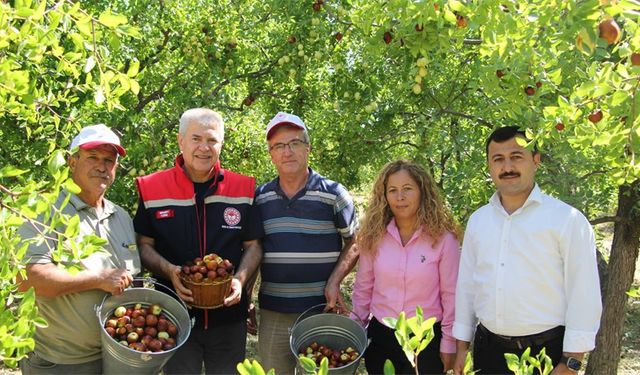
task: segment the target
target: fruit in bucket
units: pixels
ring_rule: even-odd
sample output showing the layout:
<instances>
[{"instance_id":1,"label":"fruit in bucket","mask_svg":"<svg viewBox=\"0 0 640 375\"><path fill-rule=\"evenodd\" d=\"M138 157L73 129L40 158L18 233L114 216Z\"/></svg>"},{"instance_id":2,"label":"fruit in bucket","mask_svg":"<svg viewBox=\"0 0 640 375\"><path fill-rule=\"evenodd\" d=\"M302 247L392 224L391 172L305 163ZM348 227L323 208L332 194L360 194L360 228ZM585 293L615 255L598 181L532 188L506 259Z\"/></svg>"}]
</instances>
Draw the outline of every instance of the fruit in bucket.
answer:
<instances>
[{"instance_id":1,"label":"fruit in bucket","mask_svg":"<svg viewBox=\"0 0 640 375\"><path fill-rule=\"evenodd\" d=\"M299 351L299 357L306 357L314 360L317 366L320 366L322 359L326 357L329 362L329 368L336 368L345 366L356 360L360 353L351 347L339 350L314 342L309 345L301 347Z\"/></svg>"},{"instance_id":2,"label":"fruit in bucket","mask_svg":"<svg viewBox=\"0 0 640 375\"><path fill-rule=\"evenodd\" d=\"M163 313L160 305L154 304L145 308L141 303L137 303L127 306L119 306L115 308L111 316L105 320L104 328L108 335L121 345L126 346L133 350L143 352L160 352L172 349L176 346L178 331L177 326Z\"/></svg>"}]
</instances>

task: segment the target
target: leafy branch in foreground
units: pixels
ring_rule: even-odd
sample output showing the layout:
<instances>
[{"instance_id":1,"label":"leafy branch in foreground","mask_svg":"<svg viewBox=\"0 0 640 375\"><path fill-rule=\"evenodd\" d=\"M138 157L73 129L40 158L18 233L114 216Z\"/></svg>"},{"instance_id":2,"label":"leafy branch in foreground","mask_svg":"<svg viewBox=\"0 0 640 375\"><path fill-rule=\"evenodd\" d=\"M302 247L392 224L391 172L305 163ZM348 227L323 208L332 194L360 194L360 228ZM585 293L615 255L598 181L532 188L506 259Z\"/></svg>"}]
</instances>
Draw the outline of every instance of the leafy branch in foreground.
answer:
<instances>
[{"instance_id":1,"label":"leafy branch in foreground","mask_svg":"<svg viewBox=\"0 0 640 375\"><path fill-rule=\"evenodd\" d=\"M537 369L539 375L548 375L553 369L552 359L546 354L545 347L534 357L530 355L531 348L527 348L520 357L512 353L505 353L505 357L509 370L513 372L517 375L533 375L535 370Z\"/></svg>"},{"instance_id":2,"label":"leafy branch in foreground","mask_svg":"<svg viewBox=\"0 0 640 375\"><path fill-rule=\"evenodd\" d=\"M407 319L404 311L400 313L398 318L387 317L382 319L386 324L395 330L395 335L407 358L415 370L415 374L419 374L418 365L418 354L424 350L434 337L434 333L433 326L436 322L436 318L432 317L425 320L423 317L423 311L421 307L417 305L416 310L416 316Z\"/></svg>"}]
</instances>

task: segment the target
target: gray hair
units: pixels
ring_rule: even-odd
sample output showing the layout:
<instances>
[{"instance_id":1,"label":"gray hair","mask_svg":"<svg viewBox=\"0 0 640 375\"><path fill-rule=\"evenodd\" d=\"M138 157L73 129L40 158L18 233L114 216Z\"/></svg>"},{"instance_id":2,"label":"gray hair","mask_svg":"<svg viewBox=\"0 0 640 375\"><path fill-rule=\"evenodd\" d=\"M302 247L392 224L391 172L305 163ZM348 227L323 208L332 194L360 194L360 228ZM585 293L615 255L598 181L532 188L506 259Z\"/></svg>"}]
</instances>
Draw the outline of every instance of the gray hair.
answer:
<instances>
[{"instance_id":1,"label":"gray hair","mask_svg":"<svg viewBox=\"0 0 640 375\"><path fill-rule=\"evenodd\" d=\"M311 142L309 134L307 129L303 129L303 140L308 144L312 143Z\"/></svg>"},{"instance_id":2,"label":"gray hair","mask_svg":"<svg viewBox=\"0 0 640 375\"><path fill-rule=\"evenodd\" d=\"M219 113L207 108L192 108L194 109L189 109L182 114L179 124L179 134L185 135L188 125L193 122L206 126L213 127L218 127L221 131L223 138L224 136L224 121L222 117Z\"/></svg>"}]
</instances>

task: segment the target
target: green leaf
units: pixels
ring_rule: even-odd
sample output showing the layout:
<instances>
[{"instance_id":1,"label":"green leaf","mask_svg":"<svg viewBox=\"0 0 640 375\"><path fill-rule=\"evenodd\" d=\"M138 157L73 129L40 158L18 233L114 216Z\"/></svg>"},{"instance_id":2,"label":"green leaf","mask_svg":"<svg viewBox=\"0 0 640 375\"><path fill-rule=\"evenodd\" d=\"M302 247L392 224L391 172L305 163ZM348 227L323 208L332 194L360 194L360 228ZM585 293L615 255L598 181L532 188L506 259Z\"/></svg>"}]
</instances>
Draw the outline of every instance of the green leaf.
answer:
<instances>
[{"instance_id":1,"label":"green leaf","mask_svg":"<svg viewBox=\"0 0 640 375\"><path fill-rule=\"evenodd\" d=\"M119 25L127 23L127 17L122 15L114 14L109 10L104 12L99 16L98 21L102 24L110 28L114 28Z\"/></svg>"},{"instance_id":2,"label":"green leaf","mask_svg":"<svg viewBox=\"0 0 640 375\"><path fill-rule=\"evenodd\" d=\"M393 329L395 329L396 328L398 319L397 318L389 317L385 317L384 319L383 317L383 322L387 324L386 325Z\"/></svg>"},{"instance_id":3,"label":"green leaf","mask_svg":"<svg viewBox=\"0 0 640 375\"><path fill-rule=\"evenodd\" d=\"M140 63L138 60L132 60L130 64L126 74L130 77L134 77L138 74Z\"/></svg>"},{"instance_id":4,"label":"green leaf","mask_svg":"<svg viewBox=\"0 0 640 375\"><path fill-rule=\"evenodd\" d=\"M465 9L465 7L460 1L456 0L449 0L448 4L452 11L453 10L455 12L459 12Z\"/></svg>"},{"instance_id":5,"label":"green leaf","mask_svg":"<svg viewBox=\"0 0 640 375\"><path fill-rule=\"evenodd\" d=\"M81 188L74 182L72 178L68 178L63 184L64 189L73 194L78 194L81 192Z\"/></svg>"},{"instance_id":6,"label":"green leaf","mask_svg":"<svg viewBox=\"0 0 640 375\"><path fill-rule=\"evenodd\" d=\"M87 15L82 17L77 20L76 21L76 26L80 32L82 34L86 36L92 36L93 32L92 31L92 17ZM83 45L76 43L79 41L75 40L74 41L77 48L81 48L82 46ZM76 33L71 36L76 35L80 36L80 35Z\"/></svg>"},{"instance_id":7,"label":"green leaf","mask_svg":"<svg viewBox=\"0 0 640 375\"><path fill-rule=\"evenodd\" d=\"M452 24L455 24L457 20L456 15L447 8L445 8L444 11L444 17L446 21Z\"/></svg>"},{"instance_id":8,"label":"green leaf","mask_svg":"<svg viewBox=\"0 0 640 375\"><path fill-rule=\"evenodd\" d=\"M610 101L610 105L613 106L617 106L623 103L628 98L630 94L628 91L624 90L617 90L612 96Z\"/></svg>"},{"instance_id":9,"label":"green leaf","mask_svg":"<svg viewBox=\"0 0 640 375\"><path fill-rule=\"evenodd\" d=\"M395 373L395 368L392 362L388 359L386 359L384 363L383 371L384 375L394 375Z\"/></svg>"},{"instance_id":10,"label":"green leaf","mask_svg":"<svg viewBox=\"0 0 640 375\"><path fill-rule=\"evenodd\" d=\"M136 27L129 25L120 25L122 26L118 26L118 31L130 37L138 39L142 38L142 35L138 27Z\"/></svg>"},{"instance_id":11,"label":"green leaf","mask_svg":"<svg viewBox=\"0 0 640 375\"><path fill-rule=\"evenodd\" d=\"M327 357L323 357L321 361L318 373L318 375L327 375L329 372L329 366L328 368L329 361Z\"/></svg>"},{"instance_id":12,"label":"green leaf","mask_svg":"<svg viewBox=\"0 0 640 375\"><path fill-rule=\"evenodd\" d=\"M592 141L592 145L595 146L602 146L609 145L611 141L612 137L612 134L606 132L602 132L601 134Z\"/></svg>"},{"instance_id":13,"label":"green leaf","mask_svg":"<svg viewBox=\"0 0 640 375\"><path fill-rule=\"evenodd\" d=\"M42 19L46 8L47 2L46 0L41 0L37 8L31 17L32 21L38 21Z\"/></svg>"},{"instance_id":14,"label":"green leaf","mask_svg":"<svg viewBox=\"0 0 640 375\"><path fill-rule=\"evenodd\" d=\"M603 96L607 94L612 91L613 88L607 84L603 84L595 87L595 89L592 94L593 97L598 97Z\"/></svg>"},{"instance_id":15,"label":"green leaf","mask_svg":"<svg viewBox=\"0 0 640 375\"><path fill-rule=\"evenodd\" d=\"M236 366L237 372L241 375L250 375L252 374L251 369L252 368L250 363L248 359L246 359L242 362L239 362Z\"/></svg>"},{"instance_id":16,"label":"green leaf","mask_svg":"<svg viewBox=\"0 0 640 375\"><path fill-rule=\"evenodd\" d=\"M506 360L509 370L517 374L520 367L520 361L519 357L515 354L511 353L505 353L504 356Z\"/></svg>"},{"instance_id":17,"label":"green leaf","mask_svg":"<svg viewBox=\"0 0 640 375\"><path fill-rule=\"evenodd\" d=\"M40 328L44 328L48 327L48 323L45 319L41 317L36 317L38 318L34 318L32 321L35 326Z\"/></svg>"},{"instance_id":18,"label":"green leaf","mask_svg":"<svg viewBox=\"0 0 640 375\"><path fill-rule=\"evenodd\" d=\"M298 359L304 370L309 373L314 373L316 368L316 366L315 361L309 358L302 356L304 357L299 357Z\"/></svg>"},{"instance_id":19,"label":"green leaf","mask_svg":"<svg viewBox=\"0 0 640 375\"><path fill-rule=\"evenodd\" d=\"M15 167L11 165L8 165L0 169L0 178L9 177L13 177L21 175L25 173L29 172L29 170L23 170Z\"/></svg>"},{"instance_id":20,"label":"green leaf","mask_svg":"<svg viewBox=\"0 0 640 375\"><path fill-rule=\"evenodd\" d=\"M133 94L137 95L140 89L139 83L136 80L132 79L129 81L130 85L130 90Z\"/></svg>"},{"instance_id":21,"label":"green leaf","mask_svg":"<svg viewBox=\"0 0 640 375\"><path fill-rule=\"evenodd\" d=\"M26 7L22 7L24 8L19 8L16 12L16 16L21 17L27 18L34 14L34 10Z\"/></svg>"},{"instance_id":22,"label":"green leaf","mask_svg":"<svg viewBox=\"0 0 640 375\"><path fill-rule=\"evenodd\" d=\"M468 374L471 370L473 366L473 361L471 352L467 352L465 359L464 371L463 372L464 374Z\"/></svg>"},{"instance_id":23,"label":"green leaf","mask_svg":"<svg viewBox=\"0 0 640 375\"><path fill-rule=\"evenodd\" d=\"M581 85L575 90L575 95L582 97L584 97L590 95L595 86L595 82L587 81L589 82L585 82Z\"/></svg>"},{"instance_id":24,"label":"green leaf","mask_svg":"<svg viewBox=\"0 0 640 375\"><path fill-rule=\"evenodd\" d=\"M58 170L64 166L66 162L65 163L64 151L60 150L55 150L51 156L48 161L48 166L49 172L53 175L58 172Z\"/></svg>"},{"instance_id":25,"label":"green leaf","mask_svg":"<svg viewBox=\"0 0 640 375\"><path fill-rule=\"evenodd\" d=\"M83 69L84 73L88 73L89 72L95 67L96 63L94 56L89 56L87 59L87 60Z\"/></svg>"},{"instance_id":26,"label":"green leaf","mask_svg":"<svg viewBox=\"0 0 640 375\"><path fill-rule=\"evenodd\" d=\"M105 99L106 99L104 93L103 88L101 87L99 87L95 90L94 95L94 99L96 103L96 104L100 105L100 104L104 103Z\"/></svg>"},{"instance_id":27,"label":"green leaf","mask_svg":"<svg viewBox=\"0 0 640 375\"><path fill-rule=\"evenodd\" d=\"M558 68L554 70L553 70L548 73L548 77L550 81L559 86L562 82L562 68Z\"/></svg>"}]
</instances>

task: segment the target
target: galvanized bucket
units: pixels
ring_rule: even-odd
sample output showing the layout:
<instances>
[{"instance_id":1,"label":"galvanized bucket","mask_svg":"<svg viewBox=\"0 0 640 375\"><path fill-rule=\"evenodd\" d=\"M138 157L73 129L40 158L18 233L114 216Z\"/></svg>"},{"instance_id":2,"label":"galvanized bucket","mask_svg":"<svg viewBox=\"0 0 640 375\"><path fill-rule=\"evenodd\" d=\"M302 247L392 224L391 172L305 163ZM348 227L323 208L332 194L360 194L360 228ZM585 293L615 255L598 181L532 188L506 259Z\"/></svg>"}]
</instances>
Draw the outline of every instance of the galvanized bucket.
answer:
<instances>
[{"instance_id":1,"label":"galvanized bucket","mask_svg":"<svg viewBox=\"0 0 640 375\"><path fill-rule=\"evenodd\" d=\"M307 373L303 368L298 358L299 349L310 345L314 342L328 346L335 349L351 347L355 349L359 352L358 358L354 361L343 367L329 369L329 374L355 374L364 353L368 345L368 341L366 331L362 326L346 316L333 313L325 313L321 312L310 315L310 311L325 305L317 305L306 311L301 314L296 321L290 331L290 350L297 360L296 373L301 374Z\"/></svg>"},{"instance_id":2,"label":"galvanized bucket","mask_svg":"<svg viewBox=\"0 0 640 375\"><path fill-rule=\"evenodd\" d=\"M170 358L189 337L192 324L185 304L180 300L160 291L145 286L126 289L121 295L113 296L106 296L96 310L98 321L101 327L102 357L102 374L157 374ZM149 353L136 351L120 344L110 337L104 328L105 323L117 306L128 305L133 303L141 303L145 308L155 303L163 307L163 313L178 327L178 335L175 348L166 351ZM175 295L171 289L151 279L152 285L159 286ZM149 282L150 278L143 280Z\"/></svg>"}]
</instances>

